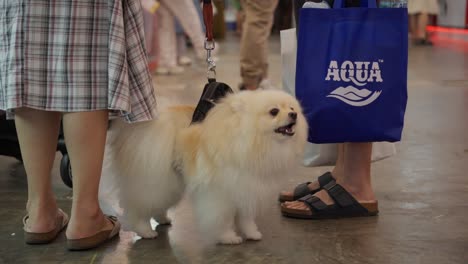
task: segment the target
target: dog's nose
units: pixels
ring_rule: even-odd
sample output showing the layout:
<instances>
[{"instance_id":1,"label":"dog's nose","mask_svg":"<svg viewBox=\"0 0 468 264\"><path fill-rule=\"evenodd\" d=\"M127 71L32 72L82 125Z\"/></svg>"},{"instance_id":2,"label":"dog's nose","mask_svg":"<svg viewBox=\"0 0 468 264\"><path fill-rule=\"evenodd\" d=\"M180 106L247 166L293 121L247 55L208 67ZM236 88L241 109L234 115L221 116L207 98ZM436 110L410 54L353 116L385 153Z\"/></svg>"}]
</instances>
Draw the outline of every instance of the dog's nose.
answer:
<instances>
[{"instance_id":1,"label":"dog's nose","mask_svg":"<svg viewBox=\"0 0 468 264\"><path fill-rule=\"evenodd\" d=\"M294 120L298 119L297 118L297 113L295 112L290 112L289 115L290 118Z\"/></svg>"}]
</instances>

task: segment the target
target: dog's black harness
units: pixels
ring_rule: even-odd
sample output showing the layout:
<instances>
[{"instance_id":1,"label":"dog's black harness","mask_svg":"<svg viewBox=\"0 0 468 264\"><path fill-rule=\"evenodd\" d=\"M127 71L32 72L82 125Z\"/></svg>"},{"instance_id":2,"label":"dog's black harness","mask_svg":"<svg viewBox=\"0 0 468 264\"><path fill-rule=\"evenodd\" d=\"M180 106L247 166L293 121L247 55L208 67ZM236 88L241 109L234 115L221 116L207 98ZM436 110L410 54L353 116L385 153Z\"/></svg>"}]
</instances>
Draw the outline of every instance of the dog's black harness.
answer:
<instances>
[{"instance_id":1,"label":"dog's black harness","mask_svg":"<svg viewBox=\"0 0 468 264\"><path fill-rule=\"evenodd\" d=\"M215 105L218 101L228 95L233 93L233 91L227 84L215 81L211 81L206 84L203 91L199 101L193 114L192 120L192 124L202 122L205 118L207 114Z\"/></svg>"}]
</instances>

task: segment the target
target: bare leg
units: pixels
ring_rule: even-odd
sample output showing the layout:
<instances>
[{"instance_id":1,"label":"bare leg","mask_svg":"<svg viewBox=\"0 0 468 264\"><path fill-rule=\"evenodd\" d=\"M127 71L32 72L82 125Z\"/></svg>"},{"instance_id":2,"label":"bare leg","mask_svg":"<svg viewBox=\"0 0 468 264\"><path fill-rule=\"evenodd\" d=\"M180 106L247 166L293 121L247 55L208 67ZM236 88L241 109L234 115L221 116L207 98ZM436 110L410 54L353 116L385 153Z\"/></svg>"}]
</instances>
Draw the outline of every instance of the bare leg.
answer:
<instances>
[{"instance_id":1,"label":"bare leg","mask_svg":"<svg viewBox=\"0 0 468 264\"><path fill-rule=\"evenodd\" d=\"M102 230L108 230L112 229L112 223L105 218L100 208L98 200L98 193L103 161L107 127L108 121L108 111L95 111L93 112L88 112L70 113L64 114L63 123L66 143L70 158L74 182L72 210L71 218L67 232L67 238L72 239L76 239L91 236Z\"/></svg>"},{"instance_id":2,"label":"bare leg","mask_svg":"<svg viewBox=\"0 0 468 264\"><path fill-rule=\"evenodd\" d=\"M414 14L413 14L409 16L409 30L412 38L416 38L417 26L417 19L418 15Z\"/></svg>"},{"instance_id":3,"label":"bare leg","mask_svg":"<svg viewBox=\"0 0 468 264\"><path fill-rule=\"evenodd\" d=\"M342 143L337 145L338 149L337 153L338 153L336 162L335 166L332 171L332 174L335 179L338 180L342 178L344 173L344 169L345 163L344 161L345 157L345 153L344 148L345 150L345 144ZM320 186L318 182L319 181L315 181L310 184L309 185L309 189L314 190L318 189Z\"/></svg>"},{"instance_id":4,"label":"bare leg","mask_svg":"<svg viewBox=\"0 0 468 264\"><path fill-rule=\"evenodd\" d=\"M371 179L371 165L372 147L372 143L345 143L344 168L345 171L342 178L338 179L338 182L349 192L360 201L371 201L375 200L375 195L372 188Z\"/></svg>"},{"instance_id":5,"label":"bare leg","mask_svg":"<svg viewBox=\"0 0 468 264\"><path fill-rule=\"evenodd\" d=\"M341 143L342 144L338 144L338 151L337 160L334 168L332 171L332 173L335 179L341 179L339 178L343 177L344 171L344 164L345 148L345 144Z\"/></svg>"},{"instance_id":6,"label":"bare leg","mask_svg":"<svg viewBox=\"0 0 468 264\"><path fill-rule=\"evenodd\" d=\"M417 29L417 33L416 38L419 39L426 39L426 28L428 24L429 20L429 18L428 14L424 13L422 13L418 15Z\"/></svg>"},{"instance_id":7,"label":"bare leg","mask_svg":"<svg viewBox=\"0 0 468 264\"><path fill-rule=\"evenodd\" d=\"M57 204L52 190L51 179L51 171L55 157L60 121L60 113L54 112L48 112L26 108L22 108L15 111L15 122L28 182L28 198L27 209L29 216L27 227L28 232L44 233L50 231L55 228L55 224L57 213Z\"/></svg>"}]
</instances>

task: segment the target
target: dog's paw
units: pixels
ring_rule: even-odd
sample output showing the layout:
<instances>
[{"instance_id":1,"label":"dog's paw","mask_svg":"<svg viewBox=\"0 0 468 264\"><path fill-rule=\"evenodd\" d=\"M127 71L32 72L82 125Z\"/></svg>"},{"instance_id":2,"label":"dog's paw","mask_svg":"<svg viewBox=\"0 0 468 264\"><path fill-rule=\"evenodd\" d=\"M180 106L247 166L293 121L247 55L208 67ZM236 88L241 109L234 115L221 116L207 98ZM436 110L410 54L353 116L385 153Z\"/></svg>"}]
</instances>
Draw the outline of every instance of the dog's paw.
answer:
<instances>
[{"instance_id":1,"label":"dog's paw","mask_svg":"<svg viewBox=\"0 0 468 264\"><path fill-rule=\"evenodd\" d=\"M262 234L258 231L252 231L254 232L250 232L246 234L244 235L246 235L246 239L249 240L258 241L262 239Z\"/></svg>"},{"instance_id":2,"label":"dog's paw","mask_svg":"<svg viewBox=\"0 0 468 264\"><path fill-rule=\"evenodd\" d=\"M152 230L148 230L144 232L139 232L137 231L138 236L142 237L144 239L153 239L157 237L158 235L158 233L156 231Z\"/></svg>"},{"instance_id":3,"label":"dog's paw","mask_svg":"<svg viewBox=\"0 0 468 264\"><path fill-rule=\"evenodd\" d=\"M233 232L232 233L226 234L221 237L219 242L222 244L227 245L237 245L242 243L243 241L242 237L239 236Z\"/></svg>"},{"instance_id":4,"label":"dog's paw","mask_svg":"<svg viewBox=\"0 0 468 264\"><path fill-rule=\"evenodd\" d=\"M154 230L152 229L150 224L141 222L135 226L134 225L134 230L137 234L139 236L145 239L153 239L157 237L158 235L158 233Z\"/></svg>"},{"instance_id":5,"label":"dog's paw","mask_svg":"<svg viewBox=\"0 0 468 264\"><path fill-rule=\"evenodd\" d=\"M171 219L167 218L169 217L165 217L163 218L159 218L155 220L159 223L157 224L164 225L171 225Z\"/></svg>"}]
</instances>

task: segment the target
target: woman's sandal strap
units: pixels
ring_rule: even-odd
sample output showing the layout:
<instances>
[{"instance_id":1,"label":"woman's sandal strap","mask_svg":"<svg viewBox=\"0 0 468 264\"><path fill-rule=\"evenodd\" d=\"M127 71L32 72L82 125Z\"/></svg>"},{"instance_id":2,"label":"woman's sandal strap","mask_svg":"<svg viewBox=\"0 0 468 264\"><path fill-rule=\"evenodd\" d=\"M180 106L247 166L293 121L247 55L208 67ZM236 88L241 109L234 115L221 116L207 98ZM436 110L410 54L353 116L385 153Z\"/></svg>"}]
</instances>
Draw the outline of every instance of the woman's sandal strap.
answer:
<instances>
[{"instance_id":1,"label":"woman's sandal strap","mask_svg":"<svg viewBox=\"0 0 468 264\"><path fill-rule=\"evenodd\" d=\"M291 208L286 204L282 204L282 214L289 217L304 219L323 219L366 216L374 216L378 214L378 206L377 202L370 202L360 203L348 192L340 185L333 180L324 186L323 188L329 195L334 202L334 204L328 205L323 202L320 198L311 194L304 196L298 200L308 207L310 210Z\"/></svg>"},{"instance_id":2,"label":"woman's sandal strap","mask_svg":"<svg viewBox=\"0 0 468 264\"><path fill-rule=\"evenodd\" d=\"M318 212L323 210L327 208L328 206L319 198L311 194L309 194L299 199L298 201L300 201L307 205L311 210Z\"/></svg>"},{"instance_id":3,"label":"woman's sandal strap","mask_svg":"<svg viewBox=\"0 0 468 264\"><path fill-rule=\"evenodd\" d=\"M329 183L336 180L332 176L331 172L327 172L322 175L318 177L318 182L321 188L322 188Z\"/></svg>"},{"instance_id":4,"label":"woman's sandal strap","mask_svg":"<svg viewBox=\"0 0 468 264\"><path fill-rule=\"evenodd\" d=\"M293 200L296 200L306 195L311 193L311 191L308 186L311 182L304 182L304 183L297 185L295 189L294 188L293 196Z\"/></svg>"},{"instance_id":5,"label":"woman's sandal strap","mask_svg":"<svg viewBox=\"0 0 468 264\"><path fill-rule=\"evenodd\" d=\"M357 212L362 211L360 212L364 213L369 211L361 205L355 198L340 185L338 184L334 181L331 182L324 186L324 190L326 190L329 195L334 201L337 206L345 208L346 207L353 207L353 212L354 210Z\"/></svg>"},{"instance_id":6,"label":"woman's sandal strap","mask_svg":"<svg viewBox=\"0 0 468 264\"><path fill-rule=\"evenodd\" d=\"M297 185L293 193L293 200L297 200L309 194L313 194L320 190L327 184L332 181L334 181L334 179L331 173L330 172L326 172L326 173L318 177L318 180L320 188L319 188L315 190L310 190L308 185L312 182L307 182Z\"/></svg>"},{"instance_id":7,"label":"woman's sandal strap","mask_svg":"<svg viewBox=\"0 0 468 264\"><path fill-rule=\"evenodd\" d=\"M340 185L333 180L324 186L323 188L333 200L336 204L330 205L325 204L321 199L316 196L310 194L298 200L309 206L308 207L317 213L325 213L328 211L339 211L343 210L343 213L368 213L369 211L365 208L347 191Z\"/></svg>"}]
</instances>

